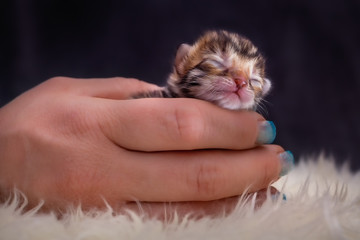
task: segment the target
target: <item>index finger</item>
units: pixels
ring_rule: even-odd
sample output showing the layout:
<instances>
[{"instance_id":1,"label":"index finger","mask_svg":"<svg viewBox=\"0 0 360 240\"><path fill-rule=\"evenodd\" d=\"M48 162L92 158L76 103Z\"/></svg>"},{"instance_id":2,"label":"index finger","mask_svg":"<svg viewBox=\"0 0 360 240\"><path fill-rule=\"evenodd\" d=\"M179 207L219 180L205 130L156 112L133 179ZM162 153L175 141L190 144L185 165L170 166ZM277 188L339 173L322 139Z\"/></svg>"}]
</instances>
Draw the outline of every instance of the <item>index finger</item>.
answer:
<instances>
[{"instance_id":1,"label":"index finger","mask_svg":"<svg viewBox=\"0 0 360 240\"><path fill-rule=\"evenodd\" d=\"M264 118L256 112L226 110L207 102L194 99L154 99L144 99L128 100L120 102L115 102L112 104L109 117L103 127L103 131L108 138L117 144L127 149L142 151L192 150L197 149L215 148L226 149L246 149L251 148L259 144L270 143L275 136L275 130L271 124L264 128Z\"/></svg>"}]
</instances>

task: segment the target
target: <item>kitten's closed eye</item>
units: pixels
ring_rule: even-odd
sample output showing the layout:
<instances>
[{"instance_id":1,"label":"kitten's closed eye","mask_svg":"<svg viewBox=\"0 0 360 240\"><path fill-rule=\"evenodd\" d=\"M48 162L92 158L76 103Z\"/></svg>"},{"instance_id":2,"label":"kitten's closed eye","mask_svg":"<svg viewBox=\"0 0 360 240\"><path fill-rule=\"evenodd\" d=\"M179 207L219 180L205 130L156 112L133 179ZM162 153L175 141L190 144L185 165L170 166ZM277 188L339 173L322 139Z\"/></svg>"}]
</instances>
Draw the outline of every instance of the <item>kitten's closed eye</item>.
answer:
<instances>
[{"instance_id":1,"label":"kitten's closed eye","mask_svg":"<svg viewBox=\"0 0 360 240\"><path fill-rule=\"evenodd\" d=\"M263 84L261 79L257 78L253 77L255 78L250 78L249 83L250 81L250 85L254 87L261 88Z\"/></svg>"},{"instance_id":2,"label":"kitten's closed eye","mask_svg":"<svg viewBox=\"0 0 360 240\"><path fill-rule=\"evenodd\" d=\"M249 40L234 33L230 33L225 31L213 31L206 33L197 40L193 45L183 44L179 47L174 63L174 70L170 75L167 82L167 86L160 92L141 94L135 97L187 97L196 98L208 101L228 109L254 109L271 88L271 82L265 78L265 60L254 45Z\"/></svg>"}]
</instances>

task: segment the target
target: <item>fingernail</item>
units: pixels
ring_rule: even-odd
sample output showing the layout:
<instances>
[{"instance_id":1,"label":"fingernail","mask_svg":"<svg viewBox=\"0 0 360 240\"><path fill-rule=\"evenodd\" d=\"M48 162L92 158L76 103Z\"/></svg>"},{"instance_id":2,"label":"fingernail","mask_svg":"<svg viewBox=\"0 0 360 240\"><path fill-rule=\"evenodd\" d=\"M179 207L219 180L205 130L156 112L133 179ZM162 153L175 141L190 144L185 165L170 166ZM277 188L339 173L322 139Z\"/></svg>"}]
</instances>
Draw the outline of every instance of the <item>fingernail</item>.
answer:
<instances>
[{"instance_id":1,"label":"fingernail","mask_svg":"<svg viewBox=\"0 0 360 240\"><path fill-rule=\"evenodd\" d=\"M288 174L288 173L294 166L294 157L291 151L286 151L279 154L280 159L282 168L281 169L280 176L284 176L284 175Z\"/></svg>"},{"instance_id":2,"label":"fingernail","mask_svg":"<svg viewBox=\"0 0 360 240\"><path fill-rule=\"evenodd\" d=\"M276 136L276 128L273 122L271 121L263 121L259 122L259 131L258 136L256 142L258 144L269 144L273 142Z\"/></svg>"}]
</instances>

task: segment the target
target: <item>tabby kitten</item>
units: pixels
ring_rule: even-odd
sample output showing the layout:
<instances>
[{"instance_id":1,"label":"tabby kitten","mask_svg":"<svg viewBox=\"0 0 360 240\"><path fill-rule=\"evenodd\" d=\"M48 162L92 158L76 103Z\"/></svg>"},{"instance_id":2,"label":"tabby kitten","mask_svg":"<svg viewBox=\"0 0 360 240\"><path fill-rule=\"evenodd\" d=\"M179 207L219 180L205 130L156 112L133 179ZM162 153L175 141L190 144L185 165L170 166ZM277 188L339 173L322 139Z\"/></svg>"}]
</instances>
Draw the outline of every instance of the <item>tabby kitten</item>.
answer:
<instances>
[{"instance_id":1,"label":"tabby kitten","mask_svg":"<svg viewBox=\"0 0 360 240\"><path fill-rule=\"evenodd\" d=\"M227 109L250 109L254 110L261 100L269 91L271 87L271 82L265 76L265 60L256 47L247 39L237 34L224 31L210 31L201 36L193 45L183 44L179 47L175 59L173 71L168 78L167 85L161 90L150 92L140 93L134 96L134 98L152 97L169 97L173 98L182 97L195 98L205 100Z\"/></svg>"}]
</instances>

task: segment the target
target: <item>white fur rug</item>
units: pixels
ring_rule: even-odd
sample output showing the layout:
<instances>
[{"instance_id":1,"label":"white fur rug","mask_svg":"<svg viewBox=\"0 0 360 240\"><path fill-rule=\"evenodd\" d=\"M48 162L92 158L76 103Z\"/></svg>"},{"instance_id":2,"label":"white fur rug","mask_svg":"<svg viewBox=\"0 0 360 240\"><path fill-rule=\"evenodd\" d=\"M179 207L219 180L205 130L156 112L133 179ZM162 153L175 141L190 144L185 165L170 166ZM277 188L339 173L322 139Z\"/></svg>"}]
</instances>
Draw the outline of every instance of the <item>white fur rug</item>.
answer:
<instances>
[{"instance_id":1,"label":"white fur rug","mask_svg":"<svg viewBox=\"0 0 360 240\"><path fill-rule=\"evenodd\" d=\"M235 211L226 217L194 219L189 218L175 219L169 222L164 222L154 219L147 219L136 214L128 215L114 215L110 210L90 215L79 211L74 211L66 215L60 221L53 214L39 214L36 209L22 214L18 202L20 197L6 204L0 205L0 240L21 239L57 239L61 240L70 239L173 239L271 239L360 239L360 173L351 173L346 166L336 168L331 159L321 156L316 159L302 159L291 173L274 184L276 188L283 191L287 197L287 201L267 199L260 209L255 210L250 200L247 204L239 204Z\"/></svg>"}]
</instances>

